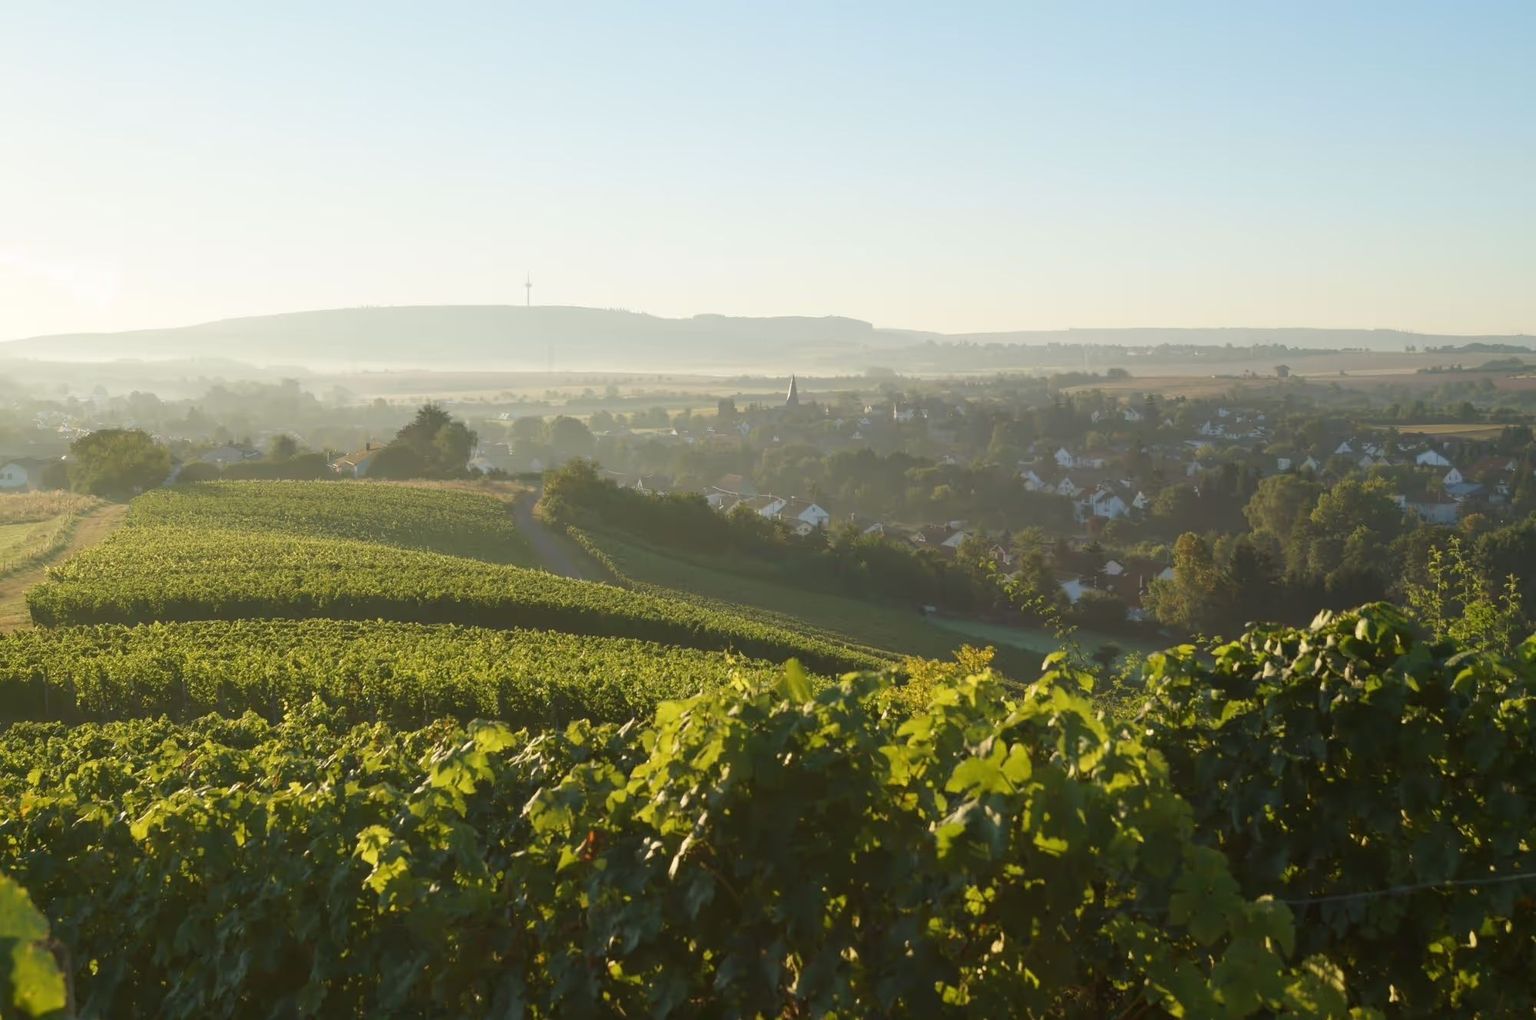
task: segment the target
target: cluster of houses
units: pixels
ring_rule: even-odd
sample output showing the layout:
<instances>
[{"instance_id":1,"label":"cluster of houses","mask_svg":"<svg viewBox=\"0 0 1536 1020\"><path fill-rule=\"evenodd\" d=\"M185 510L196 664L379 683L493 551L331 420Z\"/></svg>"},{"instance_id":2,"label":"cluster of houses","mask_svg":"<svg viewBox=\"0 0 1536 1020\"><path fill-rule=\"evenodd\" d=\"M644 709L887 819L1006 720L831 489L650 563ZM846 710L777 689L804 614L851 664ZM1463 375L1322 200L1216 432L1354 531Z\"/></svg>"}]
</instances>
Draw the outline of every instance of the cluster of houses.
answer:
<instances>
[{"instance_id":1,"label":"cluster of houses","mask_svg":"<svg viewBox=\"0 0 1536 1020\"><path fill-rule=\"evenodd\" d=\"M1399 506L1431 524L1453 524L1465 514L1480 507L1504 505L1511 498L1520 462L1513 458L1493 456L1470 457L1464 460L1465 469L1458 467L1446 453L1426 443L1405 449L1400 444L1395 453L1389 453L1378 442L1345 439L1334 449L1332 457L1346 459L1363 471L1378 467L1411 466L1429 473L1434 483L1430 488L1431 498L1414 500L1400 494L1395 497ZM1317 473L1322 467L1312 456L1297 465L1299 470ZM1462 452L1476 453L1469 445ZM1289 463L1282 460L1282 470L1289 468Z\"/></svg>"},{"instance_id":2,"label":"cluster of houses","mask_svg":"<svg viewBox=\"0 0 1536 1020\"><path fill-rule=\"evenodd\" d=\"M1151 581L1173 577L1173 568L1148 560L1129 559L1125 564L1112 559L1090 564L1091 554L1068 553L1083 559L1085 563L1057 563L1057 581L1069 603L1076 605L1089 591L1117 596L1127 607L1127 618L1137 621L1146 618L1139 604ZM740 474L725 475L704 494L710 506L725 514L742 508L787 525L795 533L804 536L829 527L833 516L824 508L807 499L760 493ZM949 557L957 556L962 546L977 532L961 520L946 523L911 526L875 522L864 525L861 533L932 550ZM605 470L601 474L620 486L658 494L672 491L672 479L658 475L641 475ZM1005 540L983 534L982 539L992 541L987 554L1007 575L1017 576L1017 557Z\"/></svg>"},{"instance_id":3,"label":"cluster of houses","mask_svg":"<svg viewBox=\"0 0 1536 1020\"><path fill-rule=\"evenodd\" d=\"M1476 441L1436 443L1398 439L1390 451L1379 438L1354 436L1342 440L1332 449L1305 456L1265 456L1260 452L1272 436L1264 413L1220 408L1185 440L1154 444L1145 451L1164 465L1164 479L1181 474L1198 487L1200 478L1228 452L1265 474L1298 473L1323 479L1351 470L1367 471L1379 467L1409 467L1430 474L1424 498L1396 497L1399 505L1428 523L1453 524L1471 510L1508 503L1521 465L1517 459L1484 455ZM1019 475L1027 490L1071 499L1078 522L1117 519L1149 510L1152 501L1146 491L1102 455L1076 452L1068 446L1057 446L1053 451L1030 449L1031 457L1018 462ZM1141 421L1142 414L1129 406L1120 412L1126 421Z\"/></svg>"},{"instance_id":4,"label":"cluster of houses","mask_svg":"<svg viewBox=\"0 0 1536 1020\"><path fill-rule=\"evenodd\" d=\"M766 519L782 523L801 537L830 526L831 514L815 502L804 498L761 493L740 474L726 475L704 493L705 499L711 507L723 513L731 513L741 509L753 512ZM643 492L664 493L672 489L672 479L659 475L639 475L605 470L601 473L616 484Z\"/></svg>"},{"instance_id":5,"label":"cluster of houses","mask_svg":"<svg viewBox=\"0 0 1536 1020\"><path fill-rule=\"evenodd\" d=\"M1145 511L1150 505L1150 498L1129 479L1106 472L1106 459L1075 454L1065 447L1059 447L1051 458L1061 475L1051 481L1041 475L1044 468L1020 462L1020 476L1027 491L1056 495L1073 501L1075 516L1080 522L1095 518L1110 520L1126 517L1134 511Z\"/></svg>"},{"instance_id":6,"label":"cluster of houses","mask_svg":"<svg viewBox=\"0 0 1536 1020\"><path fill-rule=\"evenodd\" d=\"M1433 477L1421 478L1424 497L1397 496L1397 504L1430 524L1453 524L1472 509L1508 501L1521 464L1516 460L1483 455L1477 442L1395 440L1389 450L1380 435L1363 433L1303 456L1278 456L1265 412L1220 406L1182 437L1162 436L1142 449L1149 462L1158 465L1155 474L1127 466L1126 445L1085 451L1070 444L1032 444L1017 468L1026 490L1070 500L1079 523L1102 523L1147 513L1160 486L1182 479L1199 488L1203 476L1230 459L1262 474L1299 473L1325 479L1356 469L1364 472L1379 466L1413 468ZM1129 618L1140 619L1142 597L1153 580L1172 578L1172 568L1163 563L1109 560L1101 563L1054 562L1063 595L1074 605L1091 592L1113 595L1128 607ZM724 513L744 507L767 518L785 522L801 535L831 525L831 512L811 500L760 493L741 475L726 475L704 491L709 504ZM916 526L878 522L863 524L863 532L954 556L974 533L963 521ZM870 405L854 424L856 431L877 424L928 418L928 410L895 402L882 406ZM672 488L671 478L610 473L618 483L663 493ZM1146 418L1141 410L1130 406L1093 413L1095 423L1112 416L1132 425ZM1015 559L1004 541L982 534L984 540L993 541L992 558L1007 571Z\"/></svg>"}]
</instances>

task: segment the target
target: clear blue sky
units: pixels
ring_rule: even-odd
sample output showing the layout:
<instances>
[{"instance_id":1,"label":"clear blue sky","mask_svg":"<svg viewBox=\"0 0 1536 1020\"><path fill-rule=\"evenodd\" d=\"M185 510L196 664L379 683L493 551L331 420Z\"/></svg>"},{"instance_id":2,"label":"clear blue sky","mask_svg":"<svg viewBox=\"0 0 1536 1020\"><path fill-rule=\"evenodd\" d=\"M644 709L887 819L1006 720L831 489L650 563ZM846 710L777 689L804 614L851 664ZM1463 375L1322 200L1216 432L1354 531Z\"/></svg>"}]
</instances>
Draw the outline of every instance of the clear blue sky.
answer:
<instances>
[{"instance_id":1,"label":"clear blue sky","mask_svg":"<svg viewBox=\"0 0 1536 1020\"><path fill-rule=\"evenodd\" d=\"M523 271L533 271L535 303L622 307L662 314L848 314L886 325L947 330L1139 325L1323 325L1453 332L1536 332L1536 2L945 4L198 2L98 2L0 5L0 336L182 324L233 315L365 304L521 302Z\"/></svg>"}]
</instances>

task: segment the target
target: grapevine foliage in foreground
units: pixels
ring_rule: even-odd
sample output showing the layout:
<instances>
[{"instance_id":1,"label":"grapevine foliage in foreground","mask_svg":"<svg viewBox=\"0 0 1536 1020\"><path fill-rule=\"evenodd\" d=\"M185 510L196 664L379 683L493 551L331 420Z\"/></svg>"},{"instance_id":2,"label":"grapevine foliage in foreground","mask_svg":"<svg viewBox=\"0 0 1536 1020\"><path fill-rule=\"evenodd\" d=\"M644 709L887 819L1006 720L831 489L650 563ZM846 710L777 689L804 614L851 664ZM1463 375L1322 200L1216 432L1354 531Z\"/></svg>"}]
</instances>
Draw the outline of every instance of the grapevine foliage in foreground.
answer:
<instances>
[{"instance_id":1,"label":"grapevine foliage in foreground","mask_svg":"<svg viewBox=\"0 0 1536 1020\"><path fill-rule=\"evenodd\" d=\"M738 680L728 690L661 706L651 727L574 725L536 737L495 724L441 724L405 734L380 725L340 731L318 704L275 726L253 717L180 727L166 721L76 726L17 724L1 740L0 864L28 884L73 952L83 1011L99 1015L525 1015L1108 1016L1138 1007L1190 1016L1346 1016L1344 977L1327 959L1295 954L1292 915L1282 904L1242 895L1221 854L1196 843L1190 810L1138 742L1107 730L1071 674L1051 673L1017 697L995 677L971 677L941 688L920 712L894 711L887 680L862 675L816 691L794 667L776 684Z\"/></svg>"},{"instance_id":2,"label":"grapevine foliage in foreground","mask_svg":"<svg viewBox=\"0 0 1536 1020\"><path fill-rule=\"evenodd\" d=\"M418 726L442 717L494 719L529 727L561 726L576 718L620 722L649 715L662 700L687 696L724 684L733 674L776 675L777 667L730 656L627 639L582 637L545 631L498 631L442 625L316 620L246 620L28 630L0 638L0 720L106 721L161 714L186 721L211 712L238 715L249 709L276 721L288 704L301 704L318 695L351 722L386 721L398 726Z\"/></svg>"},{"instance_id":3,"label":"grapevine foliage in foreground","mask_svg":"<svg viewBox=\"0 0 1536 1020\"><path fill-rule=\"evenodd\" d=\"M1362 1001L1415 1016L1529 1016L1536 1008L1536 662L1536 638L1526 642L1511 661L1428 640L1399 609L1377 604L1345 615L1322 614L1310 628L1263 627L1205 652L1188 645L1149 659L1141 722L1170 764L1174 783L1192 806L1200 839L1224 853L1245 894L1323 901L1296 907L1300 952L1326 951L1346 969ZM1395 888L1401 892L1379 897L1356 893ZM1513 875L1534 878L1483 883L1488 880Z\"/></svg>"},{"instance_id":4,"label":"grapevine foliage in foreground","mask_svg":"<svg viewBox=\"0 0 1536 1020\"><path fill-rule=\"evenodd\" d=\"M8 876L0 873L0 1016L44 1017L61 1014L68 1005L65 980L48 946L49 932L47 921L36 909L26 891Z\"/></svg>"}]
</instances>

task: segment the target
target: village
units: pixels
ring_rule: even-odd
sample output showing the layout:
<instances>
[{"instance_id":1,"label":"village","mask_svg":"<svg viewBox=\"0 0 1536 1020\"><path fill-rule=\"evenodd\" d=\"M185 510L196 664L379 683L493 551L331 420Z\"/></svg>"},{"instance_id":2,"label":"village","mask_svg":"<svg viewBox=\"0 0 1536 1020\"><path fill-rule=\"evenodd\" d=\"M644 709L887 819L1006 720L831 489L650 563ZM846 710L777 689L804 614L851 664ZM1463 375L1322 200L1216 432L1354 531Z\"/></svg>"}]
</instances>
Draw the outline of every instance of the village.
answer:
<instances>
[{"instance_id":1,"label":"village","mask_svg":"<svg viewBox=\"0 0 1536 1020\"><path fill-rule=\"evenodd\" d=\"M1336 418L1282 411L1277 429L1273 409L1212 402L1107 401L1093 393L1082 395L1081 423L1063 430L1069 441L1035 437L1022 447L1007 472L1020 512L992 504L976 518L911 519L911 506L872 505L864 491L840 501L824 479L812 478L803 490L761 486L747 473L733 470L706 481L686 466L710 460L707 450L738 449L757 438L771 449L815 450L824 458L882 447L899 457L921 449L923 470L949 480L982 470L996 475L997 423L976 430L973 419L991 419L996 409L914 396L852 409L832 403L806 405L792 382L782 408L752 407L729 429L708 425L641 432L623 429L594 435L600 462L656 460L657 450L671 450L682 474L603 467L602 474L619 485L650 493L697 492L719 513L755 513L802 537L842 526L953 560L980 552L1006 573L1017 568L1017 533L1046 531L1056 583L1070 606L1098 595L1111 595L1131 622L1149 619L1143 601L1153 582L1174 580L1171 541L1184 531L1245 527L1241 509L1265 477L1290 476L1325 486L1347 479L1377 479L1407 522L1452 528L1467 518L1486 524L1513 516L1516 489L1530 490L1533 473L1527 431L1516 427L1507 441L1413 434ZM965 440L987 434L985 447Z\"/></svg>"},{"instance_id":2,"label":"village","mask_svg":"<svg viewBox=\"0 0 1536 1020\"><path fill-rule=\"evenodd\" d=\"M1018 575L1022 556L1042 547L1060 599L1101 622L1153 620L1147 599L1155 584L1176 581L1175 541L1182 534L1237 535L1249 529L1243 512L1266 478L1291 477L1326 489L1346 480L1369 482L1388 497L1406 522L1456 530L1470 519L1483 531L1528 511L1536 452L1526 426L1459 430L1446 426L1400 427L1282 397L1245 400L1127 396L1030 377L998 377L983 381L883 380L869 392L821 386L812 396L792 376L780 402L719 400L712 409L528 417L464 406L479 439L469 455L468 473L488 477L536 474L575 457L594 459L614 484L648 493L695 493L721 514L755 514L806 540L842 528L952 561L984 559L1005 575ZM238 440L211 443L196 435L153 433L174 455L167 483L231 478L371 478L387 431L344 453L321 445L336 429L302 431L273 425ZM33 412L21 456L0 456L0 492L61 486L64 453L69 443L100 423L86 415L47 407Z\"/></svg>"}]
</instances>

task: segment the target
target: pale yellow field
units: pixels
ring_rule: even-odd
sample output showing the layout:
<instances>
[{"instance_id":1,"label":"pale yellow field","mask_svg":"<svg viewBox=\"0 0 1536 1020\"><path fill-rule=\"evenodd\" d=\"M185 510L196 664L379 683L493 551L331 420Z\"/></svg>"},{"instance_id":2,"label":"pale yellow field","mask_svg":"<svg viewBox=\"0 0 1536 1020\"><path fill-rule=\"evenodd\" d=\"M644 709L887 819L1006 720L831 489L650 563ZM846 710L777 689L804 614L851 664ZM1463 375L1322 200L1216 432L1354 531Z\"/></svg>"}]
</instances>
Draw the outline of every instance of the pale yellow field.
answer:
<instances>
[{"instance_id":1,"label":"pale yellow field","mask_svg":"<svg viewBox=\"0 0 1536 1020\"><path fill-rule=\"evenodd\" d=\"M1423 425L1405 425L1396 427L1399 434L1406 436L1423 436L1483 441L1499 440L1507 426L1495 424L1425 424Z\"/></svg>"}]
</instances>

